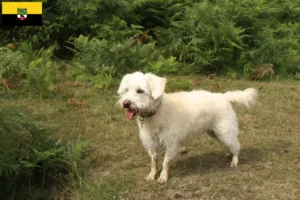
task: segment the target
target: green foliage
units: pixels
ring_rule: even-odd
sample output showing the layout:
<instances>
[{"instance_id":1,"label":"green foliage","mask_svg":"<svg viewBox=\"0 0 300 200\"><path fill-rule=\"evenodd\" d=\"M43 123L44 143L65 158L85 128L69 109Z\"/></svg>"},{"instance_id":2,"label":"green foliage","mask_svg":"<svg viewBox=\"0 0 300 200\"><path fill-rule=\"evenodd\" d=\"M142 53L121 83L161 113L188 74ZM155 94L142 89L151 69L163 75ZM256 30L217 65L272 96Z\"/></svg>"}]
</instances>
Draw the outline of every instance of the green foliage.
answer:
<instances>
[{"instance_id":1,"label":"green foliage","mask_svg":"<svg viewBox=\"0 0 300 200\"><path fill-rule=\"evenodd\" d=\"M296 72L295 77L296 80L300 80L300 73Z\"/></svg>"},{"instance_id":2,"label":"green foliage","mask_svg":"<svg viewBox=\"0 0 300 200\"><path fill-rule=\"evenodd\" d=\"M94 87L102 89L100 88L107 88L115 84L115 80L109 73L107 74L103 73L105 74L99 74L90 78L94 85Z\"/></svg>"},{"instance_id":3,"label":"green foliage","mask_svg":"<svg viewBox=\"0 0 300 200\"><path fill-rule=\"evenodd\" d=\"M36 184L41 185L41 189L43 190L49 178L62 179L58 176L62 173L66 174L70 173L74 173L73 165L77 163L81 157L83 149L81 147L84 143L74 144L60 144L56 142L50 137L54 130L47 128L38 126L25 114L13 108L7 108L7 107L0 110L0 186L1 198L14 198L18 199L32 196L31 195L31 187Z\"/></svg>"},{"instance_id":4,"label":"green foliage","mask_svg":"<svg viewBox=\"0 0 300 200\"><path fill-rule=\"evenodd\" d=\"M34 96L37 95L41 97L41 98L46 95L47 95L54 90L54 84L57 78L58 71L58 67L57 63L52 60L53 52L57 47L56 45L53 45L46 49L43 48L38 51L34 52L31 59L29 61L28 65L24 70L24 71L26 75L26 79L23 81L24 87L29 88L30 94Z\"/></svg>"},{"instance_id":5,"label":"green foliage","mask_svg":"<svg viewBox=\"0 0 300 200\"><path fill-rule=\"evenodd\" d=\"M154 73L159 75L160 74L171 74L178 73L181 66L182 65L178 62L177 62L175 57L171 57L167 59L161 55L157 58L159 59L155 62L149 62L150 67L150 71L154 72Z\"/></svg>"},{"instance_id":6,"label":"green foliage","mask_svg":"<svg viewBox=\"0 0 300 200\"><path fill-rule=\"evenodd\" d=\"M254 50L249 52L249 56L251 56L254 61L258 64L269 62L279 65L280 72L285 72L288 70L296 69L300 62L300 58L297 54L300 47L298 34L299 34L300 23L295 25L289 24L279 24L273 25L273 28L267 26L266 29L259 32L256 38L255 43L257 43L258 48Z\"/></svg>"},{"instance_id":7,"label":"green foliage","mask_svg":"<svg viewBox=\"0 0 300 200\"><path fill-rule=\"evenodd\" d=\"M0 76L6 78L12 75L24 80L22 85L30 90L32 95L44 97L51 93L61 68L53 58L69 59L73 76L76 80L89 82L99 88L106 88L114 84L114 80L126 73L138 70L143 71L150 71L160 74L171 74L196 73L209 74L213 73L226 75L230 77L248 77L254 68L265 63L273 63L277 74L289 74L293 76L300 71L298 67L300 62L300 25L299 21L300 9L300 2L291 0L287 1L277 0L272 1L258 0L204 0L200 1L192 0L124 0L120 1L94 0L88 2L81 0L57 0L49 1L45 0L43 6L43 27L6 27L0 34L1 45L3 46L10 42L15 45L14 49L0 47Z\"/></svg>"},{"instance_id":8,"label":"green foliage","mask_svg":"<svg viewBox=\"0 0 300 200\"><path fill-rule=\"evenodd\" d=\"M59 73L60 75L59 66L53 58L53 51L59 47L56 45L52 45L47 48L43 48L35 51L31 43L23 42L20 46L18 50L12 50L8 48L4 47L0 49L0 78L6 78L14 84L15 86L19 84L23 88L29 91L31 96L37 96L41 98L49 96L52 92L54 88L54 84L59 80Z\"/></svg>"},{"instance_id":9,"label":"green foliage","mask_svg":"<svg viewBox=\"0 0 300 200\"><path fill-rule=\"evenodd\" d=\"M243 49L242 39L245 37L243 29L236 27L235 23L229 18L226 17L226 11L220 7L223 5L215 5L207 1L203 1L200 3L195 3L191 6L187 6L182 12L181 17L175 20L170 20L171 27L166 30L162 29L156 30L159 32L165 32L168 34L158 39L164 44L166 53L172 55L176 55L179 59L179 61L186 63L190 63L195 66L196 71L200 71L207 66L216 68L220 68L220 64L227 66L231 64L232 60L227 58L233 58L237 51ZM168 41L164 39L168 37Z\"/></svg>"},{"instance_id":10,"label":"green foliage","mask_svg":"<svg viewBox=\"0 0 300 200\"><path fill-rule=\"evenodd\" d=\"M19 74L19 72L23 67L24 69L23 57L24 59L24 54L21 52L15 52L12 50L8 48L4 47L0 47L0 79L5 78L12 75L13 74Z\"/></svg>"},{"instance_id":11,"label":"green foliage","mask_svg":"<svg viewBox=\"0 0 300 200\"><path fill-rule=\"evenodd\" d=\"M178 80L174 79L176 80L169 80L168 83L168 87L166 89L167 92L184 91L191 91L193 88L192 82L188 80Z\"/></svg>"},{"instance_id":12,"label":"green foliage","mask_svg":"<svg viewBox=\"0 0 300 200\"><path fill-rule=\"evenodd\" d=\"M86 81L91 81L98 87L106 87L113 83L113 78L118 77L127 72L143 69L147 69L149 62L157 58L159 52L155 48L155 44L150 42L150 43L144 45L138 44L134 47L132 47L133 39L130 39L118 42L113 42L103 39L91 38L81 35L77 38L73 38L73 42L69 42L76 47L71 50L75 52L71 70L77 79L77 80Z\"/></svg>"},{"instance_id":13,"label":"green foliage","mask_svg":"<svg viewBox=\"0 0 300 200\"><path fill-rule=\"evenodd\" d=\"M252 62L255 66L265 63L272 63L279 69L294 69L299 62L300 57L294 54L300 50L299 37L299 24L296 20L288 22L282 19L282 15L299 12L296 8L300 3L295 3L295 8L290 7L288 13L282 13L281 7L293 4L292 2L273 1L268 3L264 1L244 1L240 2L232 1L201 1L185 8L180 17L175 20L170 20L171 27L166 29L164 28L157 28L158 40L165 46L164 50L167 54L177 56L180 61L193 64L198 72L219 72L229 69L233 69L242 74L245 65L249 66Z\"/></svg>"}]
</instances>

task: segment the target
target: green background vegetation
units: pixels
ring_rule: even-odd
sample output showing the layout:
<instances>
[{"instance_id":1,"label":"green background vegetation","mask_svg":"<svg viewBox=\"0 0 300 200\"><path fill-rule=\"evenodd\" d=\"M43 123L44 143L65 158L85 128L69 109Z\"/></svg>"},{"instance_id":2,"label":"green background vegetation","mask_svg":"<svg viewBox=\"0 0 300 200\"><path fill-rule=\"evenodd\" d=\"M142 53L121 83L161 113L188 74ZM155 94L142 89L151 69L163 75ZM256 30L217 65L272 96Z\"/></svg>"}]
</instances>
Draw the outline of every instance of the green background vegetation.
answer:
<instances>
[{"instance_id":1,"label":"green background vegetation","mask_svg":"<svg viewBox=\"0 0 300 200\"><path fill-rule=\"evenodd\" d=\"M291 0L284 1L246 0L241 1L227 0L165 0L120 0L116 1L106 0L92 0L88 2L81 0L55 0L43 2L43 27L2 27L0 38L1 43L0 56L0 76L7 76L17 75L26 82L26 86L40 84L39 93L53 89L52 84L56 81L58 72L65 70L68 63L72 73L72 78L83 81L90 81L98 87L106 87L113 84L114 80L125 73L137 70L154 72L161 75L172 74L209 74L213 73L227 75L231 77L248 77L252 71L256 67L266 63L273 63L277 75L284 76L299 77L300 49L300 25L299 21L300 11L300 2ZM133 45L137 35L147 31L147 36L145 40ZM14 48L8 50L5 46L9 43L14 43ZM55 63L60 60L59 64Z\"/></svg>"},{"instance_id":2,"label":"green background vegetation","mask_svg":"<svg viewBox=\"0 0 300 200\"><path fill-rule=\"evenodd\" d=\"M102 175L103 179L95 180L88 178L99 174L93 171L96 166L111 165L118 154L111 149L111 154L104 155L108 144L116 148L105 135L112 135L113 139L123 144L120 149L126 149L128 140L133 140L131 134L136 134L125 121L118 122L125 135L116 134L119 130L113 130L118 117L109 117L112 109L117 116L111 96L116 95L116 86L121 76L126 73L138 70L170 77L168 90L189 90L198 85L212 91L223 91L259 83L249 82L252 72L258 67L268 63L273 64L277 80L292 81L300 79L300 1L290 0L106 0L43 0L43 27L1 27L0 36L0 78L3 88L0 92L0 179L1 197L20 199L24 197L35 199L49 197L49 187L58 186L61 197L71 195L75 199L112 199L124 192L135 199L127 193L140 185L144 187L148 185L136 183L135 172L129 171L121 178L117 176L121 171L113 176ZM62 103L71 98L86 99L91 106L85 111L76 111ZM215 75L232 81L239 78L234 87L221 85L217 82L207 82L206 74L217 79ZM278 96L280 92L275 85L265 87L262 93L266 96L274 91ZM86 128L90 124L81 124L83 118L99 127L88 134ZM68 81L82 83L85 87L78 89L65 87ZM264 101L284 105L286 100L277 96ZM88 156L88 161L80 162L85 158L85 152L102 147L103 151L96 150ZM88 145L84 142L98 137L100 147L94 144ZM295 103L297 99L293 91L284 95L293 97L291 102ZM261 116L269 116L269 109L276 109L266 107ZM208 190L207 198L218 191ZM76 116L71 123L69 118L74 111ZM105 123L93 121L99 116ZM90 175L84 175L81 171L91 171ZM158 199L150 191L146 191L154 199ZM134 155L134 149L129 149L127 153ZM103 104L99 108L97 97ZM168 190L176 188L174 182ZM153 189L165 190L152 185ZM132 166L124 161L123 166ZM50 110L49 105L53 106L56 110ZM266 157L261 163L269 162ZM225 192L227 198L233 197ZM112 102L104 106L108 100ZM146 161L140 165L145 167ZM291 127L297 126L291 122ZM83 136L83 141L77 140ZM33 116L28 117L25 112ZM139 168L138 164L132 168ZM60 119L54 123L55 118ZM101 136L96 136L99 131Z\"/></svg>"}]
</instances>

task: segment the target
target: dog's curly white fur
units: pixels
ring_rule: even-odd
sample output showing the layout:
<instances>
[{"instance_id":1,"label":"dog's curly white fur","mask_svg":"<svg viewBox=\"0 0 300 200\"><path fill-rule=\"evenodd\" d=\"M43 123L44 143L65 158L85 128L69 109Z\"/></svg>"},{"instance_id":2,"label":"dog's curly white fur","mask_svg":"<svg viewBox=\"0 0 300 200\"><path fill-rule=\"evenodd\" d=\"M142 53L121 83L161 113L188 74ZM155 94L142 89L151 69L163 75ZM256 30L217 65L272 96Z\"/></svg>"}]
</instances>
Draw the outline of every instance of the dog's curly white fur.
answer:
<instances>
[{"instance_id":1,"label":"dog's curly white fur","mask_svg":"<svg viewBox=\"0 0 300 200\"><path fill-rule=\"evenodd\" d=\"M237 166L240 149L240 144L238 138L238 124L236 114L231 105L232 102L242 105L249 108L256 102L257 96L257 89L251 88L241 91L231 91L224 93L213 93L201 90L188 92L179 92L166 94L164 91L167 80L150 73L145 74L140 72L136 72L131 74L126 74L121 81L118 91L120 97L118 104L126 108L126 117L131 119L138 115L137 121L139 128L139 136L151 159L151 170L146 180L154 180L157 174L157 166L158 148L161 143L165 149L165 155L162 170L157 182L166 182L168 178L168 172L170 164L178 153L184 139L205 132L217 139L226 146L228 150L232 155L231 167Z\"/></svg>"}]
</instances>

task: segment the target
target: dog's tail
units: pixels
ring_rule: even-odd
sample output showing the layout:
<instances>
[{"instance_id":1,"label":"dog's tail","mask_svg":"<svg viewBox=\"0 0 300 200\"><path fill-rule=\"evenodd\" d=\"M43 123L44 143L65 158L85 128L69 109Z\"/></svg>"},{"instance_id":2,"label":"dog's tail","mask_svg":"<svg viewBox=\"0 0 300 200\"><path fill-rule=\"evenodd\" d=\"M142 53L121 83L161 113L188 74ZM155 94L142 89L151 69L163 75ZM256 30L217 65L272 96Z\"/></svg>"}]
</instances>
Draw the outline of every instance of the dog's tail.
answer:
<instances>
[{"instance_id":1,"label":"dog's tail","mask_svg":"<svg viewBox=\"0 0 300 200\"><path fill-rule=\"evenodd\" d=\"M249 88L243 91L231 91L224 93L224 95L230 102L237 103L237 104L245 106L248 110L250 108L256 103L258 95L258 91L256 89L252 88Z\"/></svg>"}]
</instances>

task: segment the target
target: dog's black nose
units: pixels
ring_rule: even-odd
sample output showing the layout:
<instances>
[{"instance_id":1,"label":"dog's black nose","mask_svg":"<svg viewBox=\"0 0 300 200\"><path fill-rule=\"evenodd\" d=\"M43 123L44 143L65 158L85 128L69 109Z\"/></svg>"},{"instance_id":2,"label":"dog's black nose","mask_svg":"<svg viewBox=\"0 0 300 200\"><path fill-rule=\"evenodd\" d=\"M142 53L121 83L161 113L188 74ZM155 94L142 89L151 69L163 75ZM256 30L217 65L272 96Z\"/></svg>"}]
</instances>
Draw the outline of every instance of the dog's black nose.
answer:
<instances>
[{"instance_id":1,"label":"dog's black nose","mask_svg":"<svg viewBox=\"0 0 300 200\"><path fill-rule=\"evenodd\" d=\"M130 106L130 101L126 100L123 102L123 107L125 108L129 108Z\"/></svg>"}]
</instances>

